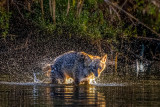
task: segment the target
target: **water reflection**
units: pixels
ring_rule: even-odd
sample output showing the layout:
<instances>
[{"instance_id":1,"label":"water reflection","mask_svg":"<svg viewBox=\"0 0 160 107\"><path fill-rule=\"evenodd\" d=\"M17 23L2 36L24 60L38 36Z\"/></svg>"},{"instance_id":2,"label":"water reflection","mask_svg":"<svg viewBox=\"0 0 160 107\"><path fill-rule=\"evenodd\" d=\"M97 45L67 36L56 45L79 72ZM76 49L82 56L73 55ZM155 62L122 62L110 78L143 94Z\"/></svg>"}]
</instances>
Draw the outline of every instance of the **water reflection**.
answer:
<instances>
[{"instance_id":1,"label":"water reflection","mask_svg":"<svg viewBox=\"0 0 160 107\"><path fill-rule=\"evenodd\" d=\"M27 86L9 85L0 85L3 87L0 87L0 107L14 107L27 106L25 107L32 106L91 106L93 107L98 106L105 107L105 98L102 93L97 92L95 86L77 86L79 87L73 86L35 86L37 85L31 86Z\"/></svg>"},{"instance_id":2,"label":"water reflection","mask_svg":"<svg viewBox=\"0 0 160 107\"><path fill-rule=\"evenodd\" d=\"M61 87L55 88L56 87L51 87L51 98L60 101L60 103L55 103L55 105L60 106L64 105L71 106L85 106L83 105L88 106L100 106L105 107L105 101L104 97L105 98L102 93L97 92L94 86L87 86L89 87L83 86L78 86L80 87L72 86L63 86L65 87Z\"/></svg>"},{"instance_id":3,"label":"water reflection","mask_svg":"<svg viewBox=\"0 0 160 107\"><path fill-rule=\"evenodd\" d=\"M38 84L29 84L25 85L16 83L18 84L0 84L0 107L40 107L38 106L44 107L67 106L76 106L74 107L81 106L102 107L117 107L121 106L122 107L139 106L143 107L150 106L154 106L159 107L160 105L160 85L142 85L142 84L122 86L121 85L115 86L116 85L111 86L107 86L107 84L102 86L97 85L97 86L82 86L62 85L54 85L46 84L48 85Z\"/></svg>"}]
</instances>

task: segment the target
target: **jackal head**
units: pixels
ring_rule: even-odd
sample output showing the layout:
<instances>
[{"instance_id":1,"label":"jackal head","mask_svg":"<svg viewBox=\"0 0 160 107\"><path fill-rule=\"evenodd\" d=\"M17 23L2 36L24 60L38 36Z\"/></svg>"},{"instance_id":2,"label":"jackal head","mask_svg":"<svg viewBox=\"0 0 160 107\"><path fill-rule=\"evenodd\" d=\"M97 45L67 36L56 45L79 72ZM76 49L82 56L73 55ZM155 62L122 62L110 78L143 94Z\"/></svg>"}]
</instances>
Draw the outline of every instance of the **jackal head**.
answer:
<instances>
[{"instance_id":1,"label":"jackal head","mask_svg":"<svg viewBox=\"0 0 160 107\"><path fill-rule=\"evenodd\" d=\"M88 70L92 72L93 73L95 77L99 77L102 71L105 69L106 65L107 58L107 54L102 57L94 56L93 56L86 59L85 64L87 67L88 65Z\"/></svg>"}]
</instances>

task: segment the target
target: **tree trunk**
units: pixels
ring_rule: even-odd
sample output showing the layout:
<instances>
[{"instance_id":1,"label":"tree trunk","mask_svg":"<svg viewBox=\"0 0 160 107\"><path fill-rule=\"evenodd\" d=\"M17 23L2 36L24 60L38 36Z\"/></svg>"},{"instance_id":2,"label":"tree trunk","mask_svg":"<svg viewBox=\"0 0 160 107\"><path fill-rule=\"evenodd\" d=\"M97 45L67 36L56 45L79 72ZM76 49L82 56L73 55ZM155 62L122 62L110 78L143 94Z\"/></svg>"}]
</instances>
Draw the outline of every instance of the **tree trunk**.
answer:
<instances>
[{"instance_id":1,"label":"tree trunk","mask_svg":"<svg viewBox=\"0 0 160 107\"><path fill-rule=\"evenodd\" d=\"M82 10L84 0L78 0L77 5L77 11L76 16L79 17Z\"/></svg>"},{"instance_id":2,"label":"tree trunk","mask_svg":"<svg viewBox=\"0 0 160 107\"><path fill-rule=\"evenodd\" d=\"M84 0L81 0L80 3L79 12L78 13L78 17L79 17L82 10Z\"/></svg>"},{"instance_id":3,"label":"tree trunk","mask_svg":"<svg viewBox=\"0 0 160 107\"><path fill-rule=\"evenodd\" d=\"M77 8L76 17L78 17L79 10L80 6L80 0L77 0Z\"/></svg>"},{"instance_id":4,"label":"tree trunk","mask_svg":"<svg viewBox=\"0 0 160 107\"><path fill-rule=\"evenodd\" d=\"M53 14L52 19L53 17L53 23L56 23L56 17L55 13L56 5L56 1L54 0L52 2Z\"/></svg>"},{"instance_id":5,"label":"tree trunk","mask_svg":"<svg viewBox=\"0 0 160 107\"><path fill-rule=\"evenodd\" d=\"M44 11L43 4L43 0L40 1L41 7L41 9L42 19L44 19Z\"/></svg>"},{"instance_id":6,"label":"tree trunk","mask_svg":"<svg viewBox=\"0 0 160 107\"><path fill-rule=\"evenodd\" d=\"M9 0L6 0L6 9L9 14Z\"/></svg>"},{"instance_id":7,"label":"tree trunk","mask_svg":"<svg viewBox=\"0 0 160 107\"><path fill-rule=\"evenodd\" d=\"M31 2L27 2L27 7L30 12L31 10Z\"/></svg>"},{"instance_id":8,"label":"tree trunk","mask_svg":"<svg viewBox=\"0 0 160 107\"><path fill-rule=\"evenodd\" d=\"M28 10L31 11L31 3L27 0L25 0L25 4Z\"/></svg>"},{"instance_id":9,"label":"tree trunk","mask_svg":"<svg viewBox=\"0 0 160 107\"><path fill-rule=\"evenodd\" d=\"M49 6L51 18L53 16L52 5L52 0L49 0Z\"/></svg>"},{"instance_id":10,"label":"tree trunk","mask_svg":"<svg viewBox=\"0 0 160 107\"><path fill-rule=\"evenodd\" d=\"M118 57L118 53L116 53L115 62L115 72L117 75L117 65Z\"/></svg>"},{"instance_id":11,"label":"tree trunk","mask_svg":"<svg viewBox=\"0 0 160 107\"><path fill-rule=\"evenodd\" d=\"M70 0L68 0L68 3L66 16L68 15L70 7Z\"/></svg>"}]
</instances>

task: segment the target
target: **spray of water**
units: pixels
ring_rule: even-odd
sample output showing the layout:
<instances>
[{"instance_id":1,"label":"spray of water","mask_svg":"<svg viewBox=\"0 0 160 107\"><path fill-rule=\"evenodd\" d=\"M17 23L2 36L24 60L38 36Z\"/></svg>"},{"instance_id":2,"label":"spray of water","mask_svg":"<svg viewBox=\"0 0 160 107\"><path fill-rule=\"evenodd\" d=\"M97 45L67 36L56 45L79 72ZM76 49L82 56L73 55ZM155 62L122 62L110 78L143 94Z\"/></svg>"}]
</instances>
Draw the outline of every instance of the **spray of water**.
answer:
<instances>
[{"instance_id":1,"label":"spray of water","mask_svg":"<svg viewBox=\"0 0 160 107\"><path fill-rule=\"evenodd\" d=\"M90 79L89 85L90 84L97 84L96 80L95 79L96 78Z\"/></svg>"},{"instance_id":2,"label":"spray of water","mask_svg":"<svg viewBox=\"0 0 160 107\"><path fill-rule=\"evenodd\" d=\"M34 78L33 78L35 83L41 83L42 81L41 82L38 78L37 80L36 73L33 73Z\"/></svg>"}]
</instances>

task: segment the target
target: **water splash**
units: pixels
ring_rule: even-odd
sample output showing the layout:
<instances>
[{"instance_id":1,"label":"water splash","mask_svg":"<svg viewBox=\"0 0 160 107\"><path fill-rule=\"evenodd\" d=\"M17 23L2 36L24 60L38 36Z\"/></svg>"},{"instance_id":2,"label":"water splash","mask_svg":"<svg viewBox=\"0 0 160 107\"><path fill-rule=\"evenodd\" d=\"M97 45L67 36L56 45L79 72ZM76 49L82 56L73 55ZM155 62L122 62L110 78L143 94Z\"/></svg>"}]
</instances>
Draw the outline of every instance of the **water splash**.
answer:
<instances>
[{"instance_id":1,"label":"water splash","mask_svg":"<svg viewBox=\"0 0 160 107\"><path fill-rule=\"evenodd\" d=\"M37 80L36 73L33 73L33 78L34 76L33 80L34 78L34 83L42 83L42 80L41 82L38 78Z\"/></svg>"},{"instance_id":2,"label":"water splash","mask_svg":"<svg viewBox=\"0 0 160 107\"><path fill-rule=\"evenodd\" d=\"M97 80L95 77L94 79L90 79L90 84L94 86L101 86L99 87L108 86L126 86L128 84L124 83L118 83L114 82L110 83L101 83L102 81L101 80Z\"/></svg>"},{"instance_id":3,"label":"water splash","mask_svg":"<svg viewBox=\"0 0 160 107\"><path fill-rule=\"evenodd\" d=\"M145 65L141 62L143 61L140 61L136 60L136 66L137 76L138 78L139 72L144 72L145 71L144 67Z\"/></svg>"},{"instance_id":4,"label":"water splash","mask_svg":"<svg viewBox=\"0 0 160 107\"><path fill-rule=\"evenodd\" d=\"M106 86L126 86L128 84L122 83L93 83L92 85L101 87Z\"/></svg>"},{"instance_id":5,"label":"water splash","mask_svg":"<svg viewBox=\"0 0 160 107\"><path fill-rule=\"evenodd\" d=\"M42 83L29 82L9 82L1 81L0 84L13 85L42 85ZM43 85L44 85L44 84L43 83Z\"/></svg>"},{"instance_id":6,"label":"water splash","mask_svg":"<svg viewBox=\"0 0 160 107\"><path fill-rule=\"evenodd\" d=\"M97 84L96 80L95 79L96 78L90 79L89 85L90 84Z\"/></svg>"}]
</instances>

